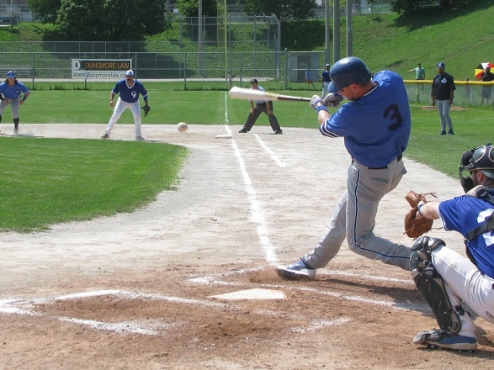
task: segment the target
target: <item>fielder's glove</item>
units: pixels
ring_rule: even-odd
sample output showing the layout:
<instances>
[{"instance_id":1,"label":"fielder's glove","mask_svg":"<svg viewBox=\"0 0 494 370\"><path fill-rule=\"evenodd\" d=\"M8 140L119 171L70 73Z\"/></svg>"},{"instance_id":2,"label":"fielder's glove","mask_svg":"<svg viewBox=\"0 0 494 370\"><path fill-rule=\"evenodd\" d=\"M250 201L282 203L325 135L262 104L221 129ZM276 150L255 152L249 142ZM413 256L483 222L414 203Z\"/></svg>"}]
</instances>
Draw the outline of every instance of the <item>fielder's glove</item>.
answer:
<instances>
[{"instance_id":1,"label":"fielder's glove","mask_svg":"<svg viewBox=\"0 0 494 370\"><path fill-rule=\"evenodd\" d=\"M147 105L145 105L141 108L144 110L145 116L145 118L148 114L150 110L151 109L149 105L145 104Z\"/></svg>"},{"instance_id":2,"label":"fielder's glove","mask_svg":"<svg viewBox=\"0 0 494 370\"><path fill-rule=\"evenodd\" d=\"M424 217L416 220L416 215L418 211L418 206L420 202L426 203L428 201L425 196L430 195L436 197L435 193L427 193L421 194L413 191L409 191L405 197L408 202L412 208L406 215L404 222L405 233L411 238L415 239L431 230L433 224L433 220Z\"/></svg>"},{"instance_id":3,"label":"fielder's glove","mask_svg":"<svg viewBox=\"0 0 494 370\"><path fill-rule=\"evenodd\" d=\"M326 96L322 101L323 105L324 105L327 107L335 107L339 105L339 104L343 99L343 97L336 93L331 93L327 95Z\"/></svg>"}]
</instances>

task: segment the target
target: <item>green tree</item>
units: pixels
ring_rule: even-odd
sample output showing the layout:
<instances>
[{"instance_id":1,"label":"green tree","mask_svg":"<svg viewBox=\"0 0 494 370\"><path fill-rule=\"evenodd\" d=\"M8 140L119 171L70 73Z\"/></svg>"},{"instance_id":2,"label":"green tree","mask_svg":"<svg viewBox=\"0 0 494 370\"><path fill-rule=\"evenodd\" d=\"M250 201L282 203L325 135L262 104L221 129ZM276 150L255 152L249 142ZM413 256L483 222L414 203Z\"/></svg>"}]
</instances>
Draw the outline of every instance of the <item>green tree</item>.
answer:
<instances>
[{"instance_id":1,"label":"green tree","mask_svg":"<svg viewBox=\"0 0 494 370\"><path fill-rule=\"evenodd\" d=\"M161 32L165 29L165 1L159 0L61 0L61 6L58 12L57 23L66 37L71 40L104 41L135 41L142 40L145 35L151 35Z\"/></svg>"},{"instance_id":2,"label":"green tree","mask_svg":"<svg viewBox=\"0 0 494 370\"><path fill-rule=\"evenodd\" d=\"M60 8L61 4L61 0L28 0L28 4L31 11L37 15L43 23L55 23L57 18L58 12Z\"/></svg>"},{"instance_id":3,"label":"green tree","mask_svg":"<svg viewBox=\"0 0 494 370\"><path fill-rule=\"evenodd\" d=\"M268 15L275 14L282 23L294 20L303 20L311 17L315 15L316 4L315 0L241 0L240 4L243 10L249 15Z\"/></svg>"},{"instance_id":4,"label":"green tree","mask_svg":"<svg viewBox=\"0 0 494 370\"><path fill-rule=\"evenodd\" d=\"M198 17L199 4L198 0L177 0L177 8L180 14L186 17ZM202 12L203 16L210 17L217 17L217 0L202 0Z\"/></svg>"}]
</instances>

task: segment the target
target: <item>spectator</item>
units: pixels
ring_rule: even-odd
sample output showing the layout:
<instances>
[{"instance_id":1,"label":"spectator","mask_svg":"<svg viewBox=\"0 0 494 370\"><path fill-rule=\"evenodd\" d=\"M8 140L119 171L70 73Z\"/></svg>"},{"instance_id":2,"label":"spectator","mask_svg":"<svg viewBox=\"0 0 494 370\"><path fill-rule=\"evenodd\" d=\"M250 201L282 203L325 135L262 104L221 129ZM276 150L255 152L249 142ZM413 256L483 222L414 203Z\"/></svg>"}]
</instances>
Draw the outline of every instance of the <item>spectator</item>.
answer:
<instances>
[{"instance_id":1,"label":"spectator","mask_svg":"<svg viewBox=\"0 0 494 370\"><path fill-rule=\"evenodd\" d=\"M452 121L449 114L451 106L453 102L455 88L454 77L445 72L445 64L441 61L437 66L438 73L434 78L432 84L431 99L432 97L432 105L436 107L436 101L440 118L441 130L440 135L446 135L446 125L449 128L448 135L454 135L452 124Z\"/></svg>"},{"instance_id":2,"label":"spectator","mask_svg":"<svg viewBox=\"0 0 494 370\"><path fill-rule=\"evenodd\" d=\"M467 98L468 102L471 104L473 104L473 94L472 87L469 83L470 79L468 78L465 79L466 82L465 87L465 91Z\"/></svg>"},{"instance_id":3,"label":"spectator","mask_svg":"<svg viewBox=\"0 0 494 370\"><path fill-rule=\"evenodd\" d=\"M312 85L313 89L315 89L315 87L312 80L312 73L309 69L309 67L306 67L305 76L305 81L307 82L307 86L309 89L309 85Z\"/></svg>"},{"instance_id":4,"label":"spectator","mask_svg":"<svg viewBox=\"0 0 494 370\"><path fill-rule=\"evenodd\" d=\"M489 99L491 98L492 94L492 85L483 85L482 87L481 100L481 104L483 104L485 98L487 106L489 103ZM481 76L481 81L484 82L489 82L494 81L494 75L491 71L491 69L488 65Z\"/></svg>"},{"instance_id":5,"label":"spectator","mask_svg":"<svg viewBox=\"0 0 494 370\"><path fill-rule=\"evenodd\" d=\"M414 79L419 80L425 80L425 70L422 66L421 63L418 63L418 67L410 70L407 72L415 72L416 78ZM424 85L423 83L419 83L418 86L420 92L423 92Z\"/></svg>"}]
</instances>

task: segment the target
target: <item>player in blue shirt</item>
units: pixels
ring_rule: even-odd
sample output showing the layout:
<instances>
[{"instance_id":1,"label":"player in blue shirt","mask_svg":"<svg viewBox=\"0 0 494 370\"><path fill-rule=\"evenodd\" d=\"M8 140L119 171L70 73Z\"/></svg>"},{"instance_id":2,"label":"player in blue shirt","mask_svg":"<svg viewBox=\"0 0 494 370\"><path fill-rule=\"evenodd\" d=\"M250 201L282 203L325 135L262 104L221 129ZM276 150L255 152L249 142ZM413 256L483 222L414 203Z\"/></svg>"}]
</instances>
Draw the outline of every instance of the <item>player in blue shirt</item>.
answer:
<instances>
[{"instance_id":1,"label":"player in blue shirt","mask_svg":"<svg viewBox=\"0 0 494 370\"><path fill-rule=\"evenodd\" d=\"M494 147L489 144L468 151L463 154L459 168L461 182L466 194L446 201L421 203L415 218L441 219L444 229L460 233L464 238L467 258L446 247L444 242L440 239L428 237L421 237L414 243L410 266L417 287L430 306L441 329L419 332L414 339L414 344L456 350L475 350L477 346L474 324L469 314L462 308L461 303L465 302L476 314L489 322L494 323ZM472 177L463 177L462 171L469 171Z\"/></svg>"},{"instance_id":2,"label":"player in blue shirt","mask_svg":"<svg viewBox=\"0 0 494 370\"><path fill-rule=\"evenodd\" d=\"M127 108L131 110L134 118L136 139L138 141L145 141L141 134L141 115L139 101L140 94L142 95L146 106L148 103L148 94L142 83L135 79L135 76L133 70L128 70L125 75L127 77L117 82L110 95L110 106L114 107L114 102L113 100L116 94L120 94L114 109L114 111L109 121L103 136L100 138L104 139L108 139L115 124L122 114Z\"/></svg>"},{"instance_id":3,"label":"player in blue shirt","mask_svg":"<svg viewBox=\"0 0 494 370\"><path fill-rule=\"evenodd\" d=\"M322 97L325 97L329 91L328 90L329 85L331 81L330 72L330 65L328 64L326 64L326 68L325 69L322 73L321 75L322 83Z\"/></svg>"},{"instance_id":4,"label":"player in blue shirt","mask_svg":"<svg viewBox=\"0 0 494 370\"><path fill-rule=\"evenodd\" d=\"M30 93L30 90L22 83L17 80L15 72L9 70L6 75L6 80L0 84L0 99L2 100L0 106L0 122L1 124L3 112L9 103L11 106L14 125L14 133L18 135L19 121L19 114L20 106L24 104ZM24 96L21 99L21 94Z\"/></svg>"},{"instance_id":5,"label":"player in blue shirt","mask_svg":"<svg viewBox=\"0 0 494 370\"><path fill-rule=\"evenodd\" d=\"M345 238L351 250L360 255L408 270L411 248L374 235L375 218L380 200L397 186L406 170L401 156L407 147L411 129L411 117L406 89L402 78L397 74L388 70L376 73L374 77L361 59L354 57L347 57L335 63L330 69L331 81L329 88L330 93L323 99L317 95L312 98L311 105L317 113L321 134L330 137L344 137L344 143L352 159L348 169L347 189L335 207L332 218L314 250L306 254L298 261L286 267L278 267L277 271L280 276L290 279L314 279L317 269L325 266L337 255ZM342 96L350 100L331 116L326 106L337 106Z\"/></svg>"}]
</instances>

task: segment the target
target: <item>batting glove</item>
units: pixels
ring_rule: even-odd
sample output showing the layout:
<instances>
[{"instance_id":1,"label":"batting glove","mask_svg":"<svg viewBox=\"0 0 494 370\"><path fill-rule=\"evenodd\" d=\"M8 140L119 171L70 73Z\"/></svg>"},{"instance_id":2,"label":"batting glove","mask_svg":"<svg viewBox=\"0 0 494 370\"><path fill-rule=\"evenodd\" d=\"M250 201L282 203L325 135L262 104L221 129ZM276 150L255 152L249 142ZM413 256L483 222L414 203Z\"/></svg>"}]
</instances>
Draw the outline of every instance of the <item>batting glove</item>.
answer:
<instances>
[{"instance_id":1,"label":"batting glove","mask_svg":"<svg viewBox=\"0 0 494 370\"><path fill-rule=\"evenodd\" d=\"M322 104L327 107L335 107L339 105L339 104L343 99L343 97L336 93L331 93L327 95L326 96L322 101Z\"/></svg>"},{"instance_id":2,"label":"batting glove","mask_svg":"<svg viewBox=\"0 0 494 370\"><path fill-rule=\"evenodd\" d=\"M310 102L310 106L315 110L317 110L317 104L322 103L322 101L321 97L317 95L313 95L313 96Z\"/></svg>"}]
</instances>

